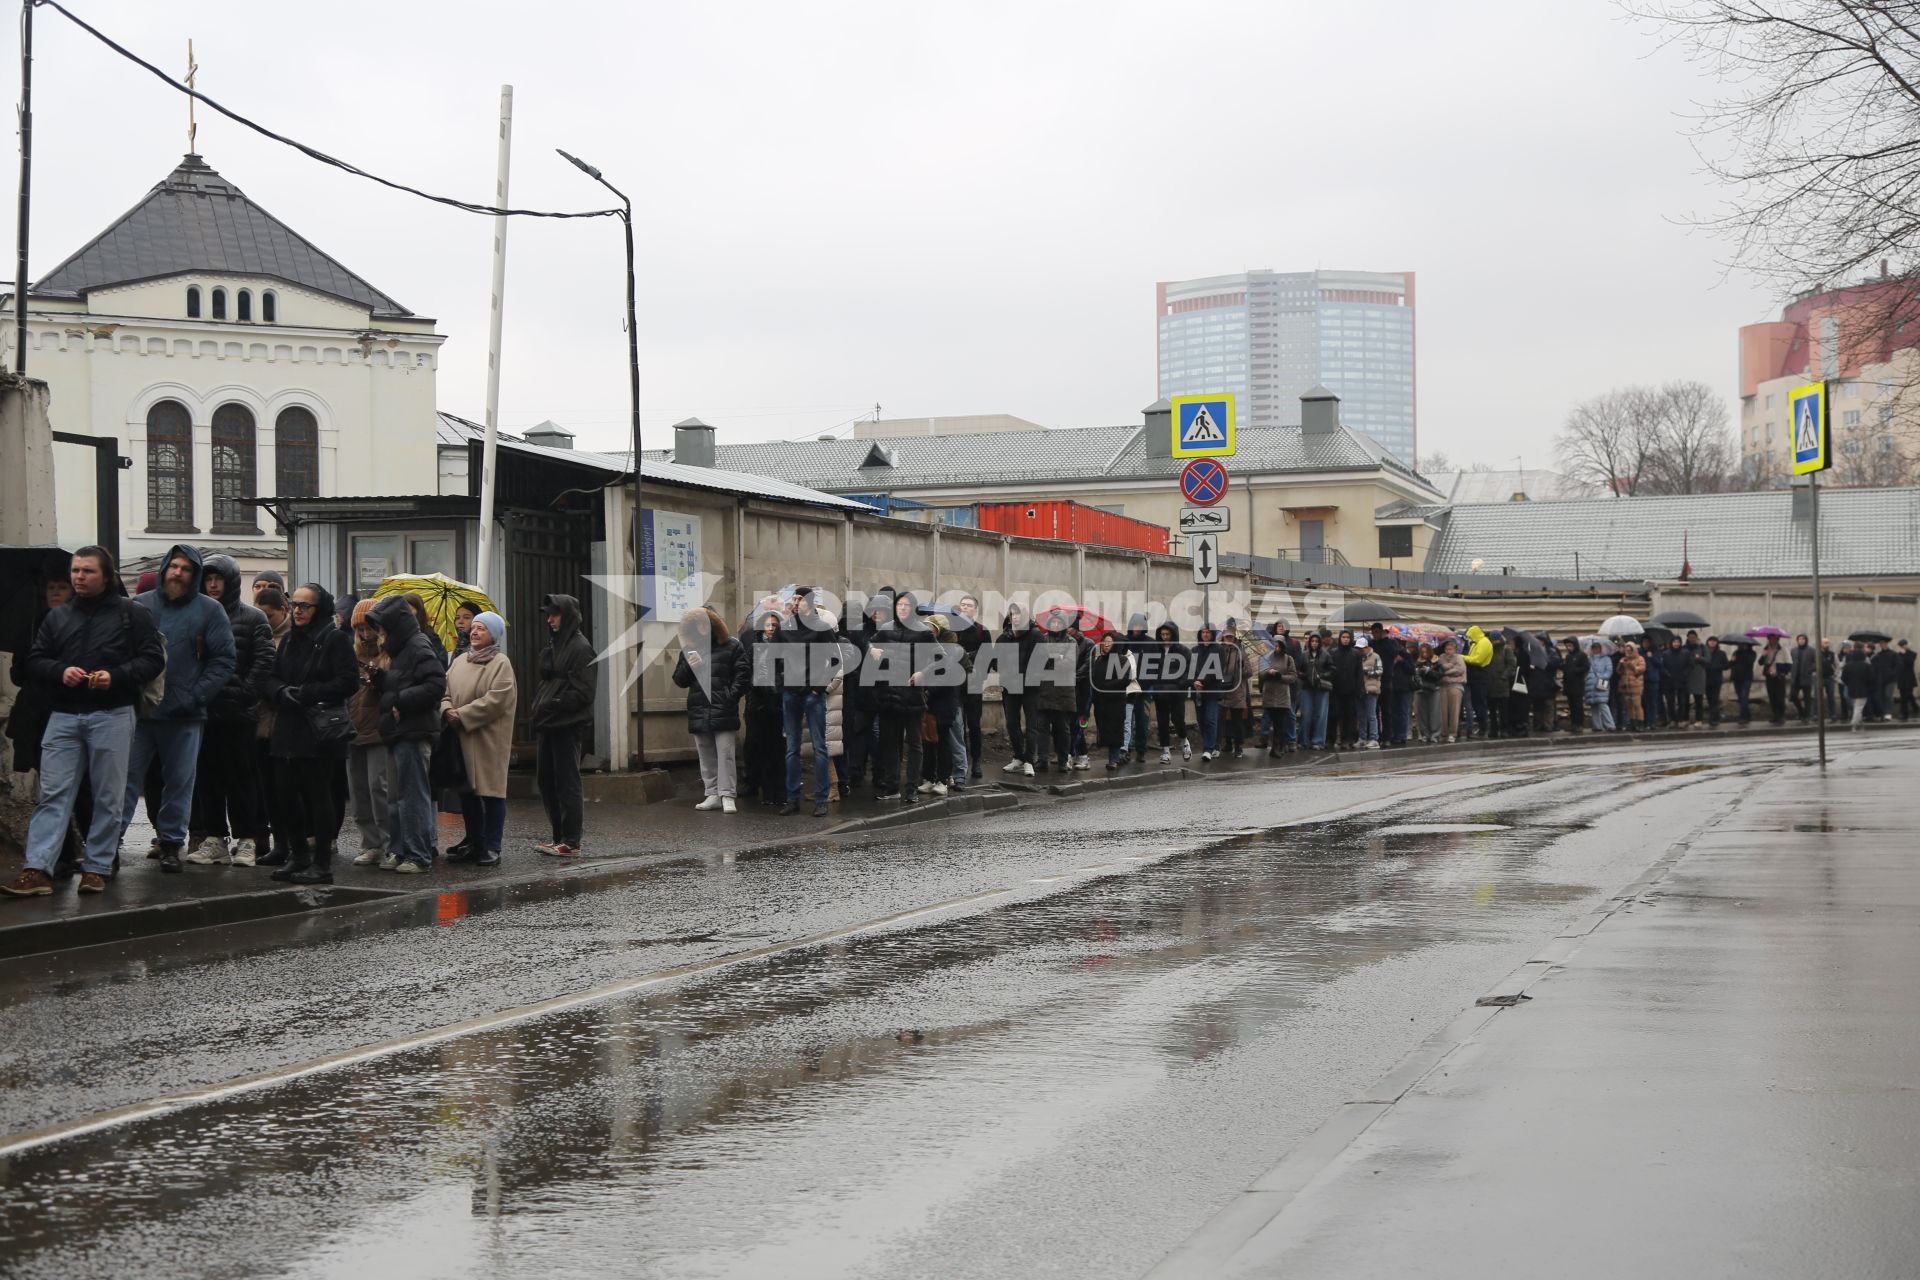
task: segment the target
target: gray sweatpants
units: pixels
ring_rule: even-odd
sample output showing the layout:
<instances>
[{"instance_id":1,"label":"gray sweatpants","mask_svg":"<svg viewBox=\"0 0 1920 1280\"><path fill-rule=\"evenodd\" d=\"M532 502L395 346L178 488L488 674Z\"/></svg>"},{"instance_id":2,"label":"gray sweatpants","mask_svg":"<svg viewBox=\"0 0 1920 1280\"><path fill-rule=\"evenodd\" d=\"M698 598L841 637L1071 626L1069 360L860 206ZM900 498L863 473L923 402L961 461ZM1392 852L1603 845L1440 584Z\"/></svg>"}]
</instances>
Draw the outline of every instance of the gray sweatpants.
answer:
<instances>
[{"instance_id":1,"label":"gray sweatpants","mask_svg":"<svg viewBox=\"0 0 1920 1280\"><path fill-rule=\"evenodd\" d=\"M732 729L718 732L694 734L704 792L707 797L735 798L736 794L736 752L738 733Z\"/></svg>"},{"instance_id":2,"label":"gray sweatpants","mask_svg":"<svg viewBox=\"0 0 1920 1280\"><path fill-rule=\"evenodd\" d=\"M389 752L383 743L367 746L351 746L348 759L348 777L351 809L358 831L362 851L372 850L385 854L391 845L388 833Z\"/></svg>"}]
</instances>

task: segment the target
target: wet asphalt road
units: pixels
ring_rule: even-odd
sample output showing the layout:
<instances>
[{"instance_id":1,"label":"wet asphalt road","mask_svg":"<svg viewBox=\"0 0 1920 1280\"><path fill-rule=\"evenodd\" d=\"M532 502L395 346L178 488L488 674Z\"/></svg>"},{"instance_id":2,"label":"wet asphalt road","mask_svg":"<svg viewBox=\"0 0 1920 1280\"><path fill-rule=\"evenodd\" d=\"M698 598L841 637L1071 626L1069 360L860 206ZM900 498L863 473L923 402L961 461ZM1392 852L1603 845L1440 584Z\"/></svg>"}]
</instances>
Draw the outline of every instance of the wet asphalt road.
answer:
<instances>
[{"instance_id":1,"label":"wet asphalt road","mask_svg":"<svg viewBox=\"0 0 1920 1280\"><path fill-rule=\"evenodd\" d=\"M1119 1276L1140 1274L1330 1112L1697 824L1766 776L1765 760L1806 750L1684 742L1406 763L1376 757L1321 773L1144 789L756 854L706 853L624 875L596 891L509 904L455 923L331 937L313 945L131 962L20 961L0 1005L0 1132L17 1133L196 1088L212 1098L0 1156L0 1271L11 1276L206 1275ZM425 1032L429 1039L347 1064L224 1093L221 1082ZM536 1016L497 1016L532 1003L613 988ZM494 1020L457 1035L433 1031L472 1018Z\"/></svg>"}]
</instances>

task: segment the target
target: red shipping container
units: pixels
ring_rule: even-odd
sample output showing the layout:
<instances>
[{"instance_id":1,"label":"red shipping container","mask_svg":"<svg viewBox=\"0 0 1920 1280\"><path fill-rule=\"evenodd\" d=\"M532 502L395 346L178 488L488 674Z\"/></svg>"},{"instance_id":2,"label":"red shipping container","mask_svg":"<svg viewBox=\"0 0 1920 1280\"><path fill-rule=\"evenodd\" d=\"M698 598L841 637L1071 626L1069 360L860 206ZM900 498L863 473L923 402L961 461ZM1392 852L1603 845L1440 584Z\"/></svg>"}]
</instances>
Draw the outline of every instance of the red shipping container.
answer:
<instances>
[{"instance_id":1,"label":"red shipping container","mask_svg":"<svg viewBox=\"0 0 1920 1280\"><path fill-rule=\"evenodd\" d=\"M1026 503L984 503L976 505L978 528L1020 536L1051 539L1093 546L1122 547L1161 554L1168 552L1169 532L1165 527L1068 500L1051 500Z\"/></svg>"}]
</instances>

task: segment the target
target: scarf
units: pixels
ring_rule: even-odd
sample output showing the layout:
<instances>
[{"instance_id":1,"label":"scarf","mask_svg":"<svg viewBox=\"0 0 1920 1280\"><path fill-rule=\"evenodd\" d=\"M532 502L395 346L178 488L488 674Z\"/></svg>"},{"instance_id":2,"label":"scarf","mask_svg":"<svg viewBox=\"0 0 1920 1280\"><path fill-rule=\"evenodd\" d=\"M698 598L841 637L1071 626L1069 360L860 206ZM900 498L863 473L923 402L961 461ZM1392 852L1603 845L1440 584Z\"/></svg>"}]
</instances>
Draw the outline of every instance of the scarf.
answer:
<instances>
[{"instance_id":1,"label":"scarf","mask_svg":"<svg viewBox=\"0 0 1920 1280\"><path fill-rule=\"evenodd\" d=\"M495 659L500 654L500 647L497 643L478 650L470 649L465 654L466 661L476 664L485 664Z\"/></svg>"}]
</instances>

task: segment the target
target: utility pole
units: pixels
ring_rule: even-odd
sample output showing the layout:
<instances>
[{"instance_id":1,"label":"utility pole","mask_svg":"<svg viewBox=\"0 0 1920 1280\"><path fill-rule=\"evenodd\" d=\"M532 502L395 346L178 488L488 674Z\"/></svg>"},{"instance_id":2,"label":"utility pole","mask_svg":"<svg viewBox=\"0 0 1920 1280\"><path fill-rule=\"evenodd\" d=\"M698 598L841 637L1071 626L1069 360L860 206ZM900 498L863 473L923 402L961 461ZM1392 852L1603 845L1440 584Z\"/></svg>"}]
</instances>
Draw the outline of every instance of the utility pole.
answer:
<instances>
[{"instance_id":1,"label":"utility pole","mask_svg":"<svg viewBox=\"0 0 1920 1280\"><path fill-rule=\"evenodd\" d=\"M22 375L26 372L27 346L27 297L29 285L29 230L32 140L31 88L33 18L34 0L22 0L21 33L21 96L18 118L20 149L17 222L17 261L14 286L15 321L15 372Z\"/></svg>"},{"instance_id":2,"label":"utility pole","mask_svg":"<svg viewBox=\"0 0 1920 1280\"><path fill-rule=\"evenodd\" d=\"M489 344L478 535L477 586L491 595L492 546L494 535L494 516L497 497L496 466L500 369L502 353L506 248L509 219L503 212L495 216L493 245ZM513 86L502 85L497 156L496 208L508 209Z\"/></svg>"},{"instance_id":3,"label":"utility pole","mask_svg":"<svg viewBox=\"0 0 1920 1280\"><path fill-rule=\"evenodd\" d=\"M1814 683L1819 765L1824 772L1827 762L1826 728L1827 724L1826 691L1822 626L1822 609L1819 546L1819 488L1818 471L1809 473L1810 531L1813 604L1812 611L1814 633L1810 640L1814 653ZM1822 413L1825 408L1823 392Z\"/></svg>"}]
</instances>

